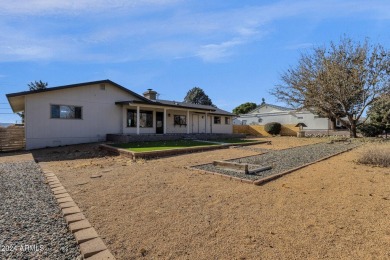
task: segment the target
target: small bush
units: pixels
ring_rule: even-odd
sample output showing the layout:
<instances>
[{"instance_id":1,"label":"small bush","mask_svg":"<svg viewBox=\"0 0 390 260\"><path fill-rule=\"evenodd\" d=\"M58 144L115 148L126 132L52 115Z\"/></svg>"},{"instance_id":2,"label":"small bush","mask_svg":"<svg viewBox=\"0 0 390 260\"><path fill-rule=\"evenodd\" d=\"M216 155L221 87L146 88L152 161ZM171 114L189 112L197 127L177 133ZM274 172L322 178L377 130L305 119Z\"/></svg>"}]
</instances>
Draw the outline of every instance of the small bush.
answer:
<instances>
[{"instance_id":1,"label":"small bush","mask_svg":"<svg viewBox=\"0 0 390 260\"><path fill-rule=\"evenodd\" d=\"M388 144L375 144L365 147L364 151L362 152L360 157L357 161L359 163L385 167L390 167L390 143L386 143Z\"/></svg>"},{"instance_id":2,"label":"small bush","mask_svg":"<svg viewBox=\"0 0 390 260\"><path fill-rule=\"evenodd\" d=\"M380 134L382 133L383 129L376 125L372 124L363 124L358 127L358 131L365 137L375 137Z\"/></svg>"},{"instance_id":3,"label":"small bush","mask_svg":"<svg viewBox=\"0 0 390 260\"><path fill-rule=\"evenodd\" d=\"M273 122L265 124L264 129L267 133L274 135L276 135L280 134L281 130L281 124L277 122Z\"/></svg>"}]
</instances>

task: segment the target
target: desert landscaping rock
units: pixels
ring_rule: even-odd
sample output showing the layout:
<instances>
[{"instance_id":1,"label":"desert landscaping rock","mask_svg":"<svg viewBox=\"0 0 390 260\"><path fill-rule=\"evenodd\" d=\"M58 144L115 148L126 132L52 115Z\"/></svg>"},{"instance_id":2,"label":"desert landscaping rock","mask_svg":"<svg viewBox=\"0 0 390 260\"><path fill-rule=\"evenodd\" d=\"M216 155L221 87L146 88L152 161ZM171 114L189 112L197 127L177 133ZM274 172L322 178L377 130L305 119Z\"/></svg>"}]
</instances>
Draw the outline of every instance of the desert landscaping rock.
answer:
<instances>
[{"instance_id":1,"label":"desert landscaping rock","mask_svg":"<svg viewBox=\"0 0 390 260\"><path fill-rule=\"evenodd\" d=\"M0 193L1 197L0 212L0 243L1 247L0 255L0 259L81 259L78 246L72 234L68 230L66 223L61 216L61 212L53 195L49 187L45 183L45 179L38 166L32 161L28 162L13 162L0 164Z\"/></svg>"},{"instance_id":2,"label":"desert landscaping rock","mask_svg":"<svg viewBox=\"0 0 390 260\"><path fill-rule=\"evenodd\" d=\"M318 144L308 145L300 147L291 148L291 149L268 151L262 154L243 158L229 160L228 162L245 163L250 164L249 170L252 170L257 167L271 166L272 169L252 174L246 174L242 172L214 166L212 163L194 167L194 168L207 171L214 172L240 178L254 180L277 174L318 160L356 147L360 145L360 143L335 143L331 144L327 143L320 143Z\"/></svg>"}]
</instances>

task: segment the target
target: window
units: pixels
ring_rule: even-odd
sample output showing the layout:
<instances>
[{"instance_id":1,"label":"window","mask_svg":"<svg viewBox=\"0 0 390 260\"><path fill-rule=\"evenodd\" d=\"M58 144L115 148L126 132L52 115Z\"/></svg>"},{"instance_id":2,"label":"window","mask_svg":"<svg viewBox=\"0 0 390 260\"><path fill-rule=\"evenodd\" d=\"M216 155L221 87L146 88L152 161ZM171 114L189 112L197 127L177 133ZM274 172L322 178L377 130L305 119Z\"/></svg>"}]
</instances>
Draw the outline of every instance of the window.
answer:
<instances>
[{"instance_id":1,"label":"window","mask_svg":"<svg viewBox=\"0 0 390 260\"><path fill-rule=\"evenodd\" d=\"M242 120L242 125L246 125L247 124L247 120Z\"/></svg>"},{"instance_id":2,"label":"window","mask_svg":"<svg viewBox=\"0 0 390 260\"><path fill-rule=\"evenodd\" d=\"M214 116L214 124L221 124L221 117L219 116Z\"/></svg>"},{"instance_id":3,"label":"window","mask_svg":"<svg viewBox=\"0 0 390 260\"><path fill-rule=\"evenodd\" d=\"M303 119L303 117L297 117L297 119Z\"/></svg>"},{"instance_id":4,"label":"window","mask_svg":"<svg viewBox=\"0 0 390 260\"><path fill-rule=\"evenodd\" d=\"M51 118L70 119L82 119L82 107L77 106L63 105L51 105Z\"/></svg>"},{"instance_id":5,"label":"window","mask_svg":"<svg viewBox=\"0 0 390 260\"><path fill-rule=\"evenodd\" d=\"M225 117L225 124L229 125L230 123L230 118L229 117Z\"/></svg>"},{"instance_id":6,"label":"window","mask_svg":"<svg viewBox=\"0 0 390 260\"><path fill-rule=\"evenodd\" d=\"M186 116L184 115L174 115L174 125L181 125L179 126L183 125L185 126L187 125L186 122Z\"/></svg>"},{"instance_id":7,"label":"window","mask_svg":"<svg viewBox=\"0 0 390 260\"><path fill-rule=\"evenodd\" d=\"M147 111L141 110L140 113L140 121L139 125L144 128L147 127L153 127L153 112L151 111ZM129 109L127 112L127 127L136 127L137 125L137 112L138 111Z\"/></svg>"},{"instance_id":8,"label":"window","mask_svg":"<svg viewBox=\"0 0 390 260\"><path fill-rule=\"evenodd\" d=\"M262 123L263 119L262 121L262 118L258 118L258 123Z\"/></svg>"}]
</instances>

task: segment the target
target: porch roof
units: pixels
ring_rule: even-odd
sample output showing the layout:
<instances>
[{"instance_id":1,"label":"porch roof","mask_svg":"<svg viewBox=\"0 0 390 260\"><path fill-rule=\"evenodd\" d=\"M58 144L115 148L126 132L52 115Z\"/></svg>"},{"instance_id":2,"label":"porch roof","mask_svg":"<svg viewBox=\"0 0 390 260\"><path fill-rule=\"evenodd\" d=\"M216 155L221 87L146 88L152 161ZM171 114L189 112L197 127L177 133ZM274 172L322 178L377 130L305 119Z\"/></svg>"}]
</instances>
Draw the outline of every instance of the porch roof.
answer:
<instances>
[{"instance_id":1,"label":"porch roof","mask_svg":"<svg viewBox=\"0 0 390 260\"><path fill-rule=\"evenodd\" d=\"M233 116L234 114L228 112L212 106L203 105L187 103L174 101L160 100L147 102L132 100L130 101L123 101L115 102L115 104L120 105L143 105L159 107L181 108L185 109L203 111L207 112L207 110L210 114L219 115Z\"/></svg>"}]
</instances>

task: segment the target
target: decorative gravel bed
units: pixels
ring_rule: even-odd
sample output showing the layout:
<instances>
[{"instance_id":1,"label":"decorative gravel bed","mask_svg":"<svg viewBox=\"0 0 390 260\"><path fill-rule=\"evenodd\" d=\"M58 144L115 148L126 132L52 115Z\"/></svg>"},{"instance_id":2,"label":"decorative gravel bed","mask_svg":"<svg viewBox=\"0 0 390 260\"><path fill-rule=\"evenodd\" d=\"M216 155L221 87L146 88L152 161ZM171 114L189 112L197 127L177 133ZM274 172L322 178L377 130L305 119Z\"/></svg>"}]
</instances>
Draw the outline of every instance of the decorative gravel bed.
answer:
<instances>
[{"instance_id":1,"label":"decorative gravel bed","mask_svg":"<svg viewBox=\"0 0 390 260\"><path fill-rule=\"evenodd\" d=\"M308 145L300 147L291 148L283 150L269 151L263 154L248 157L229 160L227 161L250 164L248 169L254 168L253 164L259 167L264 166L272 166L271 170L264 171L253 174L246 174L236 171L223 168L215 167L212 163L198 166L194 166L194 168L229 175L235 177L246 179L255 180L289 170L320 159L359 146L361 143L335 143L331 144L325 143L320 143L318 144Z\"/></svg>"},{"instance_id":2,"label":"decorative gravel bed","mask_svg":"<svg viewBox=\"0 0 390 260\"><path fill-rule=\"evenodd\" d=\"M0 163L0 259L82 259L79 252L79 248L73 236L68 230L56 201L49 188L44 182L44 177L36 163L32 162L4 163Z\"/></svg>"}]
</instances>

